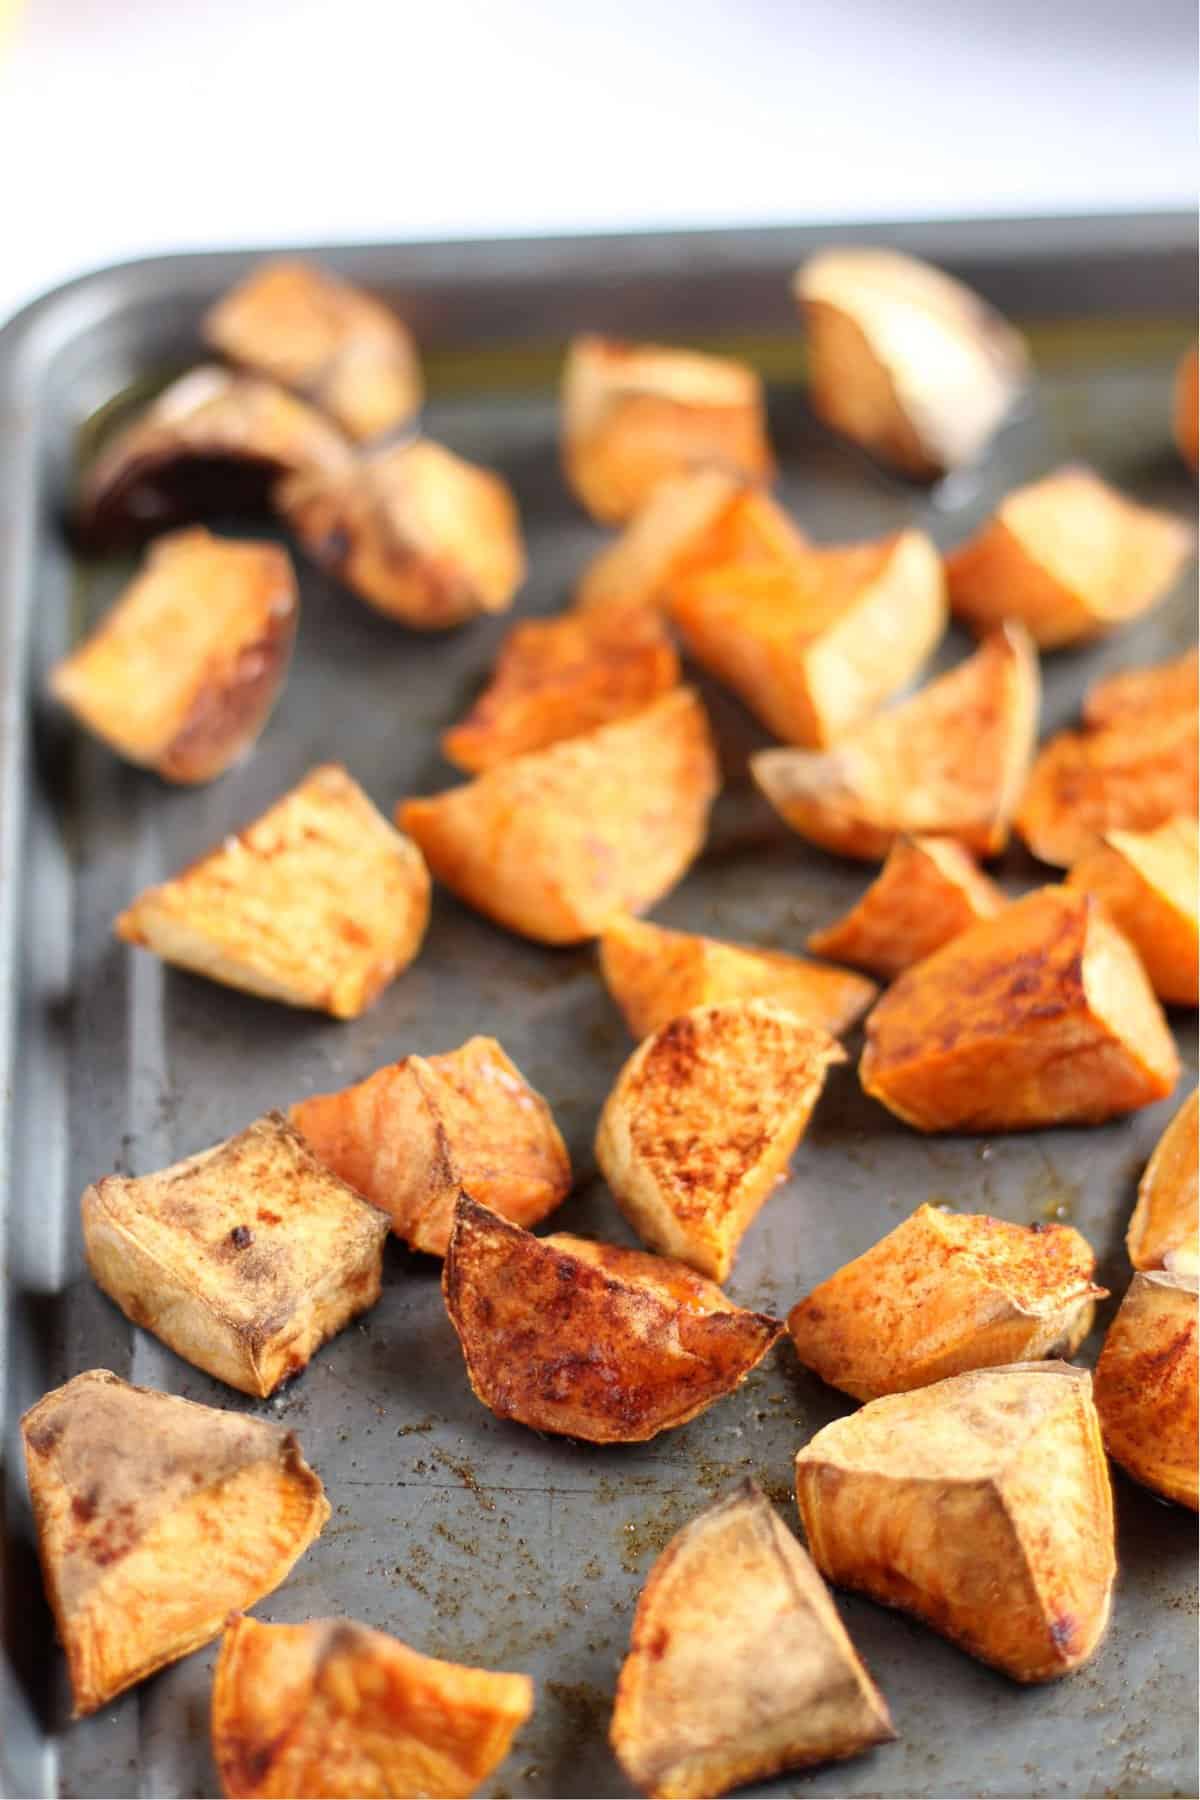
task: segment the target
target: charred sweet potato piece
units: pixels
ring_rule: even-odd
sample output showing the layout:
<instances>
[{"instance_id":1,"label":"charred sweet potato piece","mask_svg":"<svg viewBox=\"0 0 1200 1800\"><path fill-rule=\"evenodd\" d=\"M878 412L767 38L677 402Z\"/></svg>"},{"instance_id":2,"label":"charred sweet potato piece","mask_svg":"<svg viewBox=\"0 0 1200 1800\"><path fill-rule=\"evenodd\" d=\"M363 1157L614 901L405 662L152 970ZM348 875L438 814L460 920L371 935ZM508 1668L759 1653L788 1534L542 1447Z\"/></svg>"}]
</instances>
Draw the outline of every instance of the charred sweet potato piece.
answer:
<instances>
[{"instance_id":1,"label":"charred sweet potato piece","mask_svg":"<svg viewBox=\"0 0 1200 1800\"><path fill-rule=\"evenodd\" d=\"M817 1287L790 1312L787 1324L800 1361L830 1384L863 1401L914 1389L962 1372L1013 1362L1073 1355L1092 1325L1095 1301L1107 1291L1094 1285L1095 1254L1084 1238L1069 1225L1021 1226L984 1215L957 1215L923 1204L901 1225Z\"/></svg>"},{"instance_id":2,"label":"charred sweet potato piece","mask_svg":"<svg viewBox=\"0 0 1200 1800\"><path fill-rule=\"evenodd\" d=\"M881 1398L820 1431L796 1456L797 1499L813 1559L828 1580L915 1615L970 1653L1022 1682L1039 1682L1071 1673L1095 1653L1108 1623L1116 1566L1111 1488L1088 1371L1063 1363L1034 1363L967 1372L915 1391Z\"/></svg>"},{"instance_id":3,"label":"charred sweet potato piece","mask_svg":"<svg viewBox=\"0 0 1200 1800\"><path fill-rule=\"evenodd\" d=\"M317 1160L296 1131L278 1114L268 1114L231 1139L157 1173L137 1178L106 1176L85 1190L81 1204L85 1254L96 1282L133 1322L153 1332L187 1361L246 1393L264 1397L307 1364L316 1349L379 1298L386 1219Z\"/></svg>"},{"instance_id":4,"label":"charred sweet potato piece","mask_svg":"<svg viewBox=\"0 0 1200 1800\"><path fill-rule=\"evenodd\" d=\"M300 392L332 417L354 439L368 439L404 423L421 407L421 373L412 336L403 322L388 306L325 269L301 261L282 259L260 263L204 316L203 333L208 345L232 361Z\"/></svg>"},{"instance_id":5,"label":"charred sweet potato piece","mask_svg":"<svg viewBox=\"0 0 1200 1800\"><path fill-rule=\"evenodd\" d=\"M340 766L323 764L252 824L162 885L144 890L116 920L115 931L124 941L150 949L164 960L252 994L349 1018L359 1015L417 955L429 917L430 875L417 848L381 817L365 794Z\"/></svg>"},{"instance_id":6,"label":"charred sweet potato piece","mask_svg":"<svg viewBox=\"0 0 1200 1800\"><path fill-rule=\"evenodd\" d=\"M328 1619L278 1626L237 1615L227 1626L214 1675L212 1705L213 1754L224 1794L232 1800L290 1800L299 1794L315 1800L384 1800L388 1796L469 1797L504 1760L513 1737L533 1709L533 1684L527 1676L466 1667L421 1655L396 1639L348 1620Z\"/></svg>"},{"instance_id":7,"label":"charred sweet potato piece","mask_svg":"<svg viewBox=\"0 0 1200 1800\"><path fill-rule=\"evenodd\" d=\"M636 1250L559 1234L540 1239L462 1194L441 1278L447 1310L461 1342L471 1387L482 1404L502 1419L513 1419L535 1430L601 1444L642 1442L692 1419L737 1386L768 1352L784 1328L778 1320L737 1307L713 1284L679 1263Z\"/></svg>"},{"instance_id":8,"label":"charred sweet potato piece","mask_svg":"<svg viewBox=\"0 0 1200 1800\"><path fill-rule=\"evenodd\" d=\"M1168 715L1196 713L1198 705L1198 670L1200 652L1194 647L1177 658L1158 665L1124 671L1098 681L1086 693L1082 709L1085 727L1094 728L1158 719Z\"/></svg>"},{"instance_id":9,"label":"charred sweet potato piece","mask_svg":"<svg viewBox=\"0 0 1200 1800\"><path fill-rule=\"evenodd\" d=\"M1040 687L1036 655L1023 629L1009 625L992 634L975 654L901 704L857 726L828 751L768 750L751 759L752 774L769 801L793 830L828 849L868 861L883 860L897 838L910 833L949 837L980 856L998 855L1007 842L1011 819L1023 787L1035 739Z\"/></svg>"},{"instance_id":10,"label":"charred sweet potato piece","mask_svg":"<svg viewBox=\"0 0 1200 1800\"><path fill-rule=\"evenodd\" d=\"M1195 473L1200 464L1200 350L1194 343L1181 359L1177 368L1173 392L1173 413L1172 422L1174 439L1181 455Z\"/></svg>"},{"instance_id":11,"label":"charred sweet potato piece","mask_svg":"<svg viewBox=\"0 0 1200 1800\"><path fill-rule=\"evenodd\" d=\"M899 978L868 1016L860 1076L864 1090L920 1131L1002 1131L1072 1123L1095 1124L1162 1099L1172 1092L1180 1073L1176 1048L1137 954L1091 895L1054 886L1037 890L969 929Z\"/></svg>"},{"instance_id":12,"label":"charred sweet potato piece","mask_svg":"<svg viewBox=\"0 0 1200 1800\"><path fill-rule=\"evenodd\" d=\"M919 480L930 480L978 458L1012 406L1028 375L1028 355L1022 337L974 292L931 265L888 249L841 246L817 253L797 272L792 285L806 325L810 392L814 409L826 423L882 460Z\"/></svg>"},{"instance_id":13,"label":"charred sweet potato piece","mask_svg":"<svg viewBox=\"0 0 1200 1800\"><path fill-rule=\"evenodd\" d=\"M629 1652L621 1669L609 1738L617 1758L641 1793L667 1800L709 1797L788 1769L845 1759L895 1737L886 1704L859 1657L810 1558L750 1479L695 1517L673 1538L655 1562L638 1602Z\"/></svg>"},{"instance_id":14,"label":"charred sweet potato piece","mask_svg":"<svg viewBox=\"0 0 1200 1800\"><path fill-rule=\"evenodd\" d=\"M833 960L854 964L888 981L943 946L977 920L994 916L1006 903L1006 897L954 840L918 836L896 839L879 874L852 909L833 924L808 936L808 948Z\"/></svg>"},{"instance_id":15,"label":"charred sweet potato piece","mask_svg":"<svg viewBox=\"0 0 1200 1800\"><path fill-rule=\"evenodd\" d=\"M107 1371L93 1369L46 1395L21 1420L29 1485L46 1590L68 1662L77 1716L93 1712L129 1687L217 1636L232 1610L253 1604L280 1584L329 1519L329 1509L320 1480L304 1460L294 1435L274 1424L128 1385Z\"/></svg>"},{"instance_id":16,"label":"charred sweet potato piece","mask_svg":"<svg viewBox=\"0 0 1200 1800\"><path fill-rule=\"evenodd\" d=\"M1134 1479L1168 1499L1197 1511L1200 1507L1198 1488L1198 1444L1200 1431L1198 1337L1198 1300L1200 1285L1196 1272L1137 1271L1106 1337L1095 1375L1095 1399L1107 1451Z\"/></svg>"},{"instance_id":17,"label":"charred sweet potato piece","mask_svg":"<svg viewBox=\"0 0 1200 1800\"><path fill-rule=\"evenodd\" d=\"M765 404L760 377L748 365L731 359L650 344L632 344L585 334L569 344L562 386L562 443L564 467L569 485L592 516L607 523L628 520L660 481L705 464L755 482L771 475L773 464L766 434Z\"/></svg>"},{"instance_id":18,"label":"charred sweet potato piece","mask_svg":"<svg viewBox=\"0 0 1200 1800\"><path fill-rule=\"evenodd\" d=\"M530 1086L494 1038L476 1036L454 1051L426 1058L412 1054L339 1093L319 1095L293 1105L290 1119L325 1164L390 1217L392 1229L414 1249L445 1255L458 1194L462 1188L497 1213L528 1228L563 1201L572 1184L569 1157L545 1099Z\"/></svg>"},{"instance_id":19,"label":"charred sweet potato piece","mask_svg":"<svg viewBox=\"0 0 1200 1800\"><path fill-rule=\"evenodd\" d=\"M699 1007L667 1023L642 1043L622 1069L601 1113L595 1148L598 1162L623 1214L649 1247L685 1263L718 1282L728 1277L741 1238L781 1177L809 1122L829 1066L847 1059L829 1035L768 1001L753 999Z\"/></svg>"},{"instance_id":20,"label":"charred sweet potato piece","mask_svg":"<svg viewBox=\"0 0 1200 1800\"><path fill-rule=\"evenodd\" d=\"M1174 1116L1157 1145L1140 1181L1137 1203L1125 1239L1130 1260L1136 1270L1164 1268L1173 1273L1200 1274L1200 1179L1198 1133L1200 1095L1195 1089Z\"/></svg>"},{"instance_id":21,"label":"charred sweet potato piece","mask_svg":"<svg viewBox=\"0 0 1200 1800\"><path fill-rule=\"evenodd\" d=\"M1015 828L1036 858L1066 869L1096 849L1110 831L1148 832L1176 815L1194 816L1200 801L1200 725L1194 703L1192 708L1129 715L1114 724L1081 732L1063 731L1050 738L1038 753L1015 819Z\"/></svg>"},{"instance_id":22,"label":"charred sweet potato piece","mask_svg":"<svg viewBox=\"0 0 1200 1800\"><path fill-rule=\"evenodd\" d=\"M397 808L397 821L420 845L436 877L483 914L532 939L553 944L575 943L597 935L614 915L652 906L682 877L702 846L720 776L705 711L693 690L678 687L635 715L503 763L472 782L427 799L409 799Z\"/></svg>"},{"instance_id":23,"label":"charred sweet potato piece","mask_svg":"<svg viewBox=\"0 0 1200 1800\"><path fill-rule=\"evenodd\" d=\"M1176 816L1149 832L1109 831L1100 847L1086 854L1070 872L1067 885L1095 894L1138 951L1157 995L1165 1002L1195 1007L1198 999L1198 890L1200 886L1200 835L1194 817Z\"/></svg>"},{"instance_id":24,"label":"charred sweet potato piece","mask_svg":"<svg viewBox=\"0 0 1200 1800\"><path fill-rule=\"evenodd\" d=\"M437 630L457 626L479 615L506 612L525 577L525 553L516 501L501 475L468 462L430 440L420 439L356 459L347 468L309 471L281 483L275 493L275 503L311 558L376 610L414 629Z\"/></svg>"}]
</instances>

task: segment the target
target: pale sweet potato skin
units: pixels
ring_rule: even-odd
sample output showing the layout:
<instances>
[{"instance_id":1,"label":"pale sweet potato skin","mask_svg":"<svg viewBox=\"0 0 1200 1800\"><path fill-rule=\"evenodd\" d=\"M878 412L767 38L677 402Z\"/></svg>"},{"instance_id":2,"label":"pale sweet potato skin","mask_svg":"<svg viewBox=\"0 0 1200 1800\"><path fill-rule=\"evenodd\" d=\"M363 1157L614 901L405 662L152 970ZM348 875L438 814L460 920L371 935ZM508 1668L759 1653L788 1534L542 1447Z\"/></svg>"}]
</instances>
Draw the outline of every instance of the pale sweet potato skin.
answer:
<instances>
[{"instance_id":1,"label":"pale sweet potato skin","mask_svg":"<svg viewBox=\"0 0 1200 1800\"><path fill-rule=\"evenodd\" d=\"M1197 1141L1200 1124L1200 1093L1194 1090L1165 1129L1142 1176L1126 1239L1130 1261L1136 1270L1169 1269L1172 1273L1200 1274L1200 1148Z\"/></svg>"},{"instance_id":2,"label":"pale sweet potato skin","mask_svg":"<svg viewBox=\"0 0 1200 1800\"><path fill-rule=\"evenodd\" d=\"M865 969L887 982L945 945L978 920L994 916L1006 903L1006 897L955 841L920 835L896 839L878 876L847 915L809 936L806 946L816 954Z\"/></svg>"},{"instance_id":3,"label":"pale sweet potato skin","mask_svg":"<svg viewBox=\"0 0 1200 1800\"><path fill-rule=\"evenodd\" d=\"M1080 859L1068 874L1067 885L1096 895L1137 950L1159 998L1169 1004L1195 1007L1200 997L1200 937L1198 933L1198 890L1200 886L1200 835L1195 818L1176 815L1149 832L1109 831L1100 846Z\"/></svg>"},{"instance_id":4,"label":"pale sweet potato skin","mask_svg":"<svg viewBox=\"0 0 1200 1800\"><path fill-rule=\"evenodd\" d=\"M1159 1271L1137 1272L1105 1339L1095 1376L1096 1403L1108 1452L1133 1478L1165 1498L1198 1511L1198 1386L1197 1311L1200 1286L1196 1275Z\"/></svg>"}]
</instances>

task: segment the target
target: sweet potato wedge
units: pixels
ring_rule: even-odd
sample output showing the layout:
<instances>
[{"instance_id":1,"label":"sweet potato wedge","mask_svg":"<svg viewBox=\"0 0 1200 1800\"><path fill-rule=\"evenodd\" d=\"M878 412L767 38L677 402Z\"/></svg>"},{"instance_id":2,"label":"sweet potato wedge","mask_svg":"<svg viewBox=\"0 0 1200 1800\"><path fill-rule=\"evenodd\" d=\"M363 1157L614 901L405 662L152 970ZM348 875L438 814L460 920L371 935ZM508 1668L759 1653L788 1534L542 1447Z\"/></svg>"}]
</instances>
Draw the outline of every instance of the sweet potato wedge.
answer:
<instances>
[{"instance_id":1,"label":"sweet potato wedge","mask_svg":"<svg viewBox=\"0 0 1200 1800\"><path fill-rule=\"evenodd\" d=\"M1034 891L969 929L897 980L868 1017L860 1073L863 1089L921 1131L1004 1131L1065 1124L1096 1124L1167 1097L1178 1081L1179 1060L1165 1020L1135 951L1091 895L1053 886Z\"/></svg>"},{"instance_id":2,"label":"sweet potato wedge","mask_svg":"<svg viewBox=\"0 0 1200 1800\"><path fill-rule=\"evenodd\" d=\"M971 1654L1022 1682L1040 1682L1073 1672L1095 1653L1108 1623L1116 1566L1111 1488L1088 1371L1063 1363L1032 1363L961 1374L916 1391L881 1398L820 1431L797 1455L797 1501L815 1563L827 1580L913 1614Z\"/></svg>"},{"instance_id":3,"label":"sweet potato wedge","mask_svg":"<svg viewBox=\"0 0 1200 1800\"><path fill-rule=\"evenodd\" d=\"M752 776L791 829L830 850L866 861L882 861L897 838L911 833L949 837L981 857L1002 851L1025 780L1036 734L1040 687L1036 655L1023 628L1008 625L991 635L974 655L903 703L863 723L827 751L767 750L751 758Z\"/></svg>"},{"instance_id":4,"label":"sweet potato wedge","mask_svg":"<svg viewBox=\"0 0 1200 1800\"><path fill-rule=\"evenodd\" d=\"M104 1176L85 1191L81 1204L85 1255L96 1282L133 1322L151 1331L187 1361L243 1392L262 1397L305 1367L317 1348L379 1298L387 1219L317 1160L295 1129L277 1112L265 1116L226 1142L147 1177Z\"/></svg>"},{"instance_id":5,"label":"sweet potato wedge","mask_svg":"<svg viewBox=\"0 0 1200 1800\"><path fill-rule=\"evenodd\" d=\"M251 1605L279 1586L329 1518L322 1482L304 1460L293 1434L272 1423L131 1386L107 1371L93 1369L46 1395L22 1419L26 1464L46 1591L69 1666L77 1716L93 1712L129 1687L219 1635L232 1610Z\"/></svg>"},{"instance_id":6,"label":"sweet potato wedge","mask_svg":"<svg viewBox=\"0 0 1200 1800\"><path fill-rule=\"evenodd\" d=\"M212 1702L212 1747L223 1793L232 1800L290 1800L299 1794L317 1800L383 1800L389 1796L467 1797L496 1770L533 1707L533 1684L527 1676L466 1667L421 1655L395 1638L343 1619L323 1619L297 1624L268 1624L236 1615L226 1629L214 1675Z\"/></svg>"},{"instance_id":7,"label":"sweet potato wedge","mask_svg":"<svg viewBox=\"0 0 1200 1800\"><path fill-rule=\"evenodd\" d=\"M414 1249L445 1256L459 1190L466 1189L479 1203L529 1228L559 1205L572 1186L569 1156L545 1099L528 1084L495 1039L476 1035L455 1051L426 1058L412 1054L339 1093L314 1096L291 1107L290 1118L323 1163L389 1216L392 1230Z\"/></svg>"},{"instance_id":8,"label":"sweet potato wedge","mask_svg":"<svg viewBox=\"0 0 1200 1800\"><path fill-rule=\"evenodd\" d=\"M1113 724L1079 732L1066 730L1051 737L1038 753L1016 815L1015 829L1033 854L1044 862L1067 869L1098 848L1109 831L1149 832L1176 815L1195 816L1200 799L1200 722L1194 705L1150 714L1131 713Z\"/></svg>"},{"instance_id":9,"label":"sweet potato wedge","mask_svg":"<svg viewBox=\"0 0 1200 1800\"><path fill-rule=\"evenodd\" d=\"M1200 350L1194 343L1179 361L1174 382L1172 424L1174 440L1181 455L1195 474L1200 463Z\"/></svg>"},{"instance_id":10,"label":"sweet potato wedge","mask_svg":"<svg viewBox=\"0 0 1200 1800\"><path fill-rule=\"evenodd\" d=\"M831 925L809 935L807 947L818 954L865 969L887 981L934 952L980 919L994 916L1006 903L1006 897L957 842L935 837L919 836L896 839L880 872L852 909Z\"/></svg>"},{"instance_id":11,"label":"sweet potato wedge","mask_svg":"<svg viewBox=\"0 0 1200 1800\"><path fill-rule=\"evenodd\" d=\"M535 1430L601 1444L642 1442L690 1420L736 1388L767 1353L784 1329L778 1320L737 1307L712 1283L680 1264L637 1250L556 1234L540 1239L462 1194L441 1277L447 1310L461 1342L471 1387L482 1404L502 1419L512 1419Z\"/></svg>"},{"instance_id":12,"label":"sweet potato wedge","mask_svg":"<svg viewBox=\"0 0 1200 1800\"><path fill-rule=\"evenodd\" d=\"M717 1281L726 1280L744 1233L781 1177L808 1124L830 1065L847 1060L843 1051L828 1034L766 1000L752 999L699 1007L668 1022L640 1045L621 1071L602 1111L595 1144L597 1161L623 1214L647 1245Z\"/></svg>"},{"instance_id":13,"label":"sweet potato wedge","mask_svg":"<svg viewBox=\"0 0 1200 1800\"><path fill-rule=\"evenodd\" d=\"M503 763L472 782L428 799L410 799L397 807L397 820L421 847L435 876L480 912L517 933L551 944L577 943L597 935L614 915L650 907L679 881L701 849L720 776L704 707L692 689L676 688L635 715Z\"/></svg>"},{"instance_id":14,"label":"sweet potato wedge","mask_svg":"<svg viewBox=\"0 0 1200 1800\"><path fill-rule=\"evenodd\" d=\"M637 1603L629 1652L621 1668L610 1732L614 1752L633 1784L656 1800L699 1800L786 1770L851 1757L895 1737L886 1703L865 1669L811 1560L753 1481L748 1480L686 1524L657 1558Z\"/></svg>"},{"instance_id":15,"label":"sweet potato wedge","mask_svg":"<svg viewBox=\"0 0 1200 1800\"><path fill-rule=\"evenodd\" d=\"M1200 668L1200 652L1194 647L1179 657L1158 665L1127 670L1099 680L1086 692L1082 709L1084 725L1089 728L1099 728L1145 720L1152 721L1168 715L1196 713L1199 701L1198 672Z\"/></svg>"},{"instance_id":16,"label":"sweet potato wedge","mask_svg":"<svg viewBox=\"0 0 1200 1800\"><path fill-rule=\"evenodd\" d=\"M1200 887L1200 833L1193 816L1175 816L1149 832L1109 831L1100 847L1086 854L1071 870L1066 885L1096 894L1139 953L1157 995L1167 1003L1196 1007L1198 994L1198 891Z\"/></svg>"},{"instance_id":17,"label":"sweet potato wedge","mask_svg":"<svg viewBox=\"0 0 1200 1800\"><path fill-rule=\"evenodd\" d=\"M1200 1291L1197 1275L1156 1270L1137 1272L1108 1331L1095 1374L1095 1399L1107 1451L1133 1478L1165 1498L1198 1511L1198 1444L1200 1436L1198 1337L1198 1298Z\"/></svg>"},{"instance_id":18,"label":"sweet potato wedge","mask_svg":"<svg viewBox=\"0 0 1200 1800\"><path fill-rule=\"evenodd\" d=\"M1130 1260L1136 1270L1166 1269L1171 1273L1200 1274L1200 1179L1198 1135L1200 1093L1194 1089L1163 1133L1142 1176L1137 1201L1127 1232L1126 1243Z\"/></svg>"},{"instance_id":19,"label":"sweet potato wedge","mask_svg":"<svg viewBox=\"0 0 1200 1800\"><path fill-rule=\"evenodd\" d=\"M389 825L343 768L322 764L249 826L165 883L142 892L116 920L115 933L126 942L148 948L168 962L255 995L348 1018L358 1016L416 956L428 922L430 877L417 847Z\"/></svg>"}]
</instances>

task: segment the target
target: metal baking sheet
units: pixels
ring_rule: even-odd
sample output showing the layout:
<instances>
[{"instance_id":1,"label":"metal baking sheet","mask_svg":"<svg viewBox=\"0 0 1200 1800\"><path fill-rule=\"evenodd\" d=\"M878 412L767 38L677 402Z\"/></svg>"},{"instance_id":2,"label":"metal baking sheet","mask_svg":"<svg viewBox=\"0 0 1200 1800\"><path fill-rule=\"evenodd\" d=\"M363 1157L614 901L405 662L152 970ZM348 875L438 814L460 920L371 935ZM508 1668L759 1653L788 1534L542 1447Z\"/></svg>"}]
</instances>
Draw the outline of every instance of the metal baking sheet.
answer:
<instances>
[{"instance_id":1,"label":"metal baking sheet","mask_svg":"<svg viewBox=\"0 0 1200 1800\"><path fill-rule=\"evenodd\" d=\"M76 1201L87 1181L113 1168L147 1172L228 1135L264 1109L362 1077L384 1061L491 1031L550 1100L575 1158L578 1185L554 1225L627 1240L589 1148L600 1104L630 1045L586 950L552 951L506 935L440 892L422 956L362 1020L345 1025L268 1004L175 972L114 942L109 923L127 898L251 818L320 759L342 759L382 807L449 782L434 739L470 700L510 620L488 621L439 638L405 634L304 565L301 638L287 691L253 758L210 789L177 792L115 761L42 700L46 666L112 600L126 567L73 562L60 522L86 421L133 385L142 394L195 356L198 312L249 260L221 255L153 261L92 276L39 303L0 338L0 1031L4 1176L3 1773L9 1795L201 1796L216 1792L207 1736L211 1645L76 1725L39 1582L15 1422L23 1407L68 1376L94 1365L217 1406L256 1409L128 1325L83 1272ZM557 470L554 378L560 341L575 327L738 345L768 372L783 496L816 540L863 538L915 521L946 545L966 534L1009 486L1077 456L1142 498L1191 515L1195 491L1169 445L1171 367L1194 325L1194 223L1181 217L859 229L955 267L1034 329L1039 385L980 471L931 494L893 482L819 430L807 409L786 273L826 232L788 231L336 251L332 263L406 302L429 359L428 431L512 481L528 530L531 572L517 614L554 612L601 535L570 500ZM441 1656L532 1673L538 1708L490 1790L497 1795L610 1796L627 1792L605 1740L611 1696L641 1579L674 1529L751 1471L794 1525L793 1452L848 1404L797 1367L786 1341L737 1396L645 1448L597 1451L499 1423L473 1400L441 1301L437 1265L391 1244L382 1301L262 1411L293 1426L330 1491L331 1525L260 1614L275 1621L348 1613ZM1195 1521L1116 1475L1121 1571L1112 1634L1090 1667L1058 1685L1022 1690L901 1615L843 1596L844 1619L891 1704L901 1741L853 1763L775 1781L763 1793L826 1795L1160 1795L1196 1793ZM834 1072L791 1177L748 1235L730 1289L739 1301L778 1312L928 1199L1021 1221L1068 1217L1091 1238L1115 1295L1129 1280L1121 1242L1137 1176L1176 1100L1104 1129L926 1141L862 1096L852 1066ZM706 686L730 775L705 857L655 914L666 923L792 948L860 892L869 872L803 846L753 800L743 758L759 736L736 705ZM1195 636L1192 576L1151 618L1099 648L1045 658L1044 730L1066 723L1098 673L1174 654ZM1196 1081L1194 1014L1177 1017L1185 1093ZM1015 892L1039 877L1017 849L1000 871Z\"/></svg>"}]
</instances>

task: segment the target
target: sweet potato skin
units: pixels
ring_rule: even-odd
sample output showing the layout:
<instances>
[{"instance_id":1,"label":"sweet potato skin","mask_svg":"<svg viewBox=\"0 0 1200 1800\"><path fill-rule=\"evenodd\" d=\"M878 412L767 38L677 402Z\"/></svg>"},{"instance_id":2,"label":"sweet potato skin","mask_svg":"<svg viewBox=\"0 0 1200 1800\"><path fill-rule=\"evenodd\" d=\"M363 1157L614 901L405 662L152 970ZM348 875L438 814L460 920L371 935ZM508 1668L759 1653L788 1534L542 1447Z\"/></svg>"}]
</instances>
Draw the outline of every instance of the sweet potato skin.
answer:
<instances>
[{"instance_id":1,"label":"sweet potato skin","mask_svg":"<svg viewBox=\"0 0 1200 1800\"><path fill-rule=\"evenodd\" d=\"M1197 893L1200 886L1200 835L1194 817L1176 816L1146 833L1109 831L1100 847L1084 856L1070 871L1066 885L1096 894L1139 953L1156 993L1166 1003L1194 1007L1200 998Z\"/></svg>"},{"instance_id":2,"label":"sweet potato skin","mask_svg":"<svg viewBox=\"0 0 1200 1800\"><path fill-rule=\"evenodd\" d=\"M1166 1268L1175 1273L1200 1274L1200 1178L1198 1138L1200 1123L1200 1092L1194 1090L1165 1129L1142 1176L1126 1239L1130 1261L1136 1270Z\"/></svg>"},{"instance_id":3,"label":"sweet potato skin","mask_svg":"<svg viewBox=\"0 0 1200 1800\"><path fill-rule=\"evenodd\" d=\"M815 954L863 968L888 982L947 943L978 920L995 916L1007 899L956 841L920 835L895 840L879 875L847 915L809 936L807 945Z\"/></svg>"},{"instance_id":4,"label":"sweet potato skin","mask_svg":"<svg viewBox=\"0 0 1200 1800\"><path fill-rule=\"evenodd\" d=\"M1095 1375L1096 1403L1108 1452L1134 1479L1172 1501L1198 1511L1198 1391L1197 1309L1200 1286L1196 1275L1158 1271L1137 1272L1106 1337Z\"/></svg>"}]
</instances>

